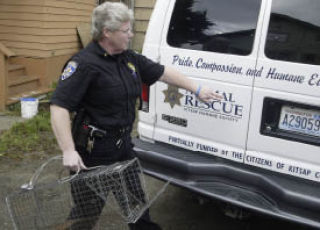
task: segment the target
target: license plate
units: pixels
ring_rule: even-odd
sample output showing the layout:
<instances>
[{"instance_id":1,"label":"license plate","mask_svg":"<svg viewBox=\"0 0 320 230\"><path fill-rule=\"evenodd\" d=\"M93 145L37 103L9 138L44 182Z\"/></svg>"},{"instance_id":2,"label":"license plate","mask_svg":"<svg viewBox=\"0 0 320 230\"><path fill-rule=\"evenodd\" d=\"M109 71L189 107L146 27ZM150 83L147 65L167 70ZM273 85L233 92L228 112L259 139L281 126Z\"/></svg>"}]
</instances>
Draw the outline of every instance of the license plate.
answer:
<instances>
[{"instance_id":1,"label":"license plate","mask_svg":"<svg viewBox=\"0 0 320 230\"><path fill-rule=\"evenodd\" d=\"M305 135L309 135L313 136L320 137L320 111L304 109L290 106L283 106L281 110L280 118L279 122L278 127L283 130L290 131Z\"/></svg>"}]
</instances>

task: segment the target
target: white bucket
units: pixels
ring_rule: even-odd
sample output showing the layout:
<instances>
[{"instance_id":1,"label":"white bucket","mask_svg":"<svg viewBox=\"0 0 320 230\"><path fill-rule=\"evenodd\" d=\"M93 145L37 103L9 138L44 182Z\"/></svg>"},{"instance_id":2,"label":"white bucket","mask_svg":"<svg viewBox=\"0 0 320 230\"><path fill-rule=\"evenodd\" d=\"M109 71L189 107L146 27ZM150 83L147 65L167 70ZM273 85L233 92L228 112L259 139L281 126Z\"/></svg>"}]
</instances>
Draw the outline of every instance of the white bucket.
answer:
<instances>
[{"instance_id":1,"label":"white bucket","mask_svg":"<svg viewBox=\"0 0 320 230\"><path fill-rule=\"evenodd\" d=\"M22 118L26 118L28 119L34 117L38 112L38 104L39 102L37 98L21 98L21 114Z\"/></svg>"}]
</instances>

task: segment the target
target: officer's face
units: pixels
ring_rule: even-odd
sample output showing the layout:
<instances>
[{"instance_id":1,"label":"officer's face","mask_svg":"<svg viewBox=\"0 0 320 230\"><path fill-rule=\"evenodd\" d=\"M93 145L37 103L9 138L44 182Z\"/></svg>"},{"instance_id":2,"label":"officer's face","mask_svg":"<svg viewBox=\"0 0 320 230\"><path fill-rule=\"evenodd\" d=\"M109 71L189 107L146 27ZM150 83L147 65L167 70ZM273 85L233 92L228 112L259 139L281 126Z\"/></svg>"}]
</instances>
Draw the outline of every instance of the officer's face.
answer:
<instances>
[{"instance_id":1,"label":"officer's face","mask_svg":"<svg viewBox=\"0 0 320 230\"><path fill-rule=\"evenodd\" d=\"M117 30L112 32L109 38L114 50L118 53L120 53L128 49L129 42L132 37L133 37L133 33L132 31L130 22L125 22L127 23L123 23L121 27Z\"/></svg>"}]
</instances>

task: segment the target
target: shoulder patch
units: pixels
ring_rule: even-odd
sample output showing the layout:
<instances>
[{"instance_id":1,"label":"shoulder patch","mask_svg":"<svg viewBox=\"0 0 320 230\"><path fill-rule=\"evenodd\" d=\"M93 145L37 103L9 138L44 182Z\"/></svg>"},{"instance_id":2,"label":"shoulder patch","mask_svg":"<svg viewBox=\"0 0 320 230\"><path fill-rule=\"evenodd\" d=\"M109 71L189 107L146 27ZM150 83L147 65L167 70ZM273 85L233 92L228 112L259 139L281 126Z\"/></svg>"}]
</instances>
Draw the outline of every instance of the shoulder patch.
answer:
<instances>
[{"instance_id":1,"label":"shoulder patch","mask_svg":"<svg viewBox=\"0 0 320 230\"><path fill-rule=\"evenodd\" d=\"M76 70L78 66L78 63L74 61L70 61L65 68L61 76L61 80L65 80L71 76L72 76L72 75Z\"/></svg>"}]
</instances>

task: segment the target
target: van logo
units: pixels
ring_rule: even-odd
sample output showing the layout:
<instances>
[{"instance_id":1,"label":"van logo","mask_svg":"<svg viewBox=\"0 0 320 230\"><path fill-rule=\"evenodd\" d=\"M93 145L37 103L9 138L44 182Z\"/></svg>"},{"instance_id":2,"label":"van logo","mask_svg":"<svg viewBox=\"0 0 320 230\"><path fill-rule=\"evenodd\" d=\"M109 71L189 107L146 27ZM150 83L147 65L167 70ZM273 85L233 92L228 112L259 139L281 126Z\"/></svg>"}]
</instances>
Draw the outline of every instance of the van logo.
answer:
<instances>
[{"instance_id":1,"label":"van logo","mask_svg":"<svg viewBox=\"0 0 320 230\"><path fill-rule=\"evenodd\" d=\"M181 105L180 100L183 96L183 94L179 93L178 87L172 86L173 85L168 85L168 89L164 90L163 91L163 92L165 96L164 102L167 103L169 103L172 109L175 105Z\"/></svg>"}]
</instances>

